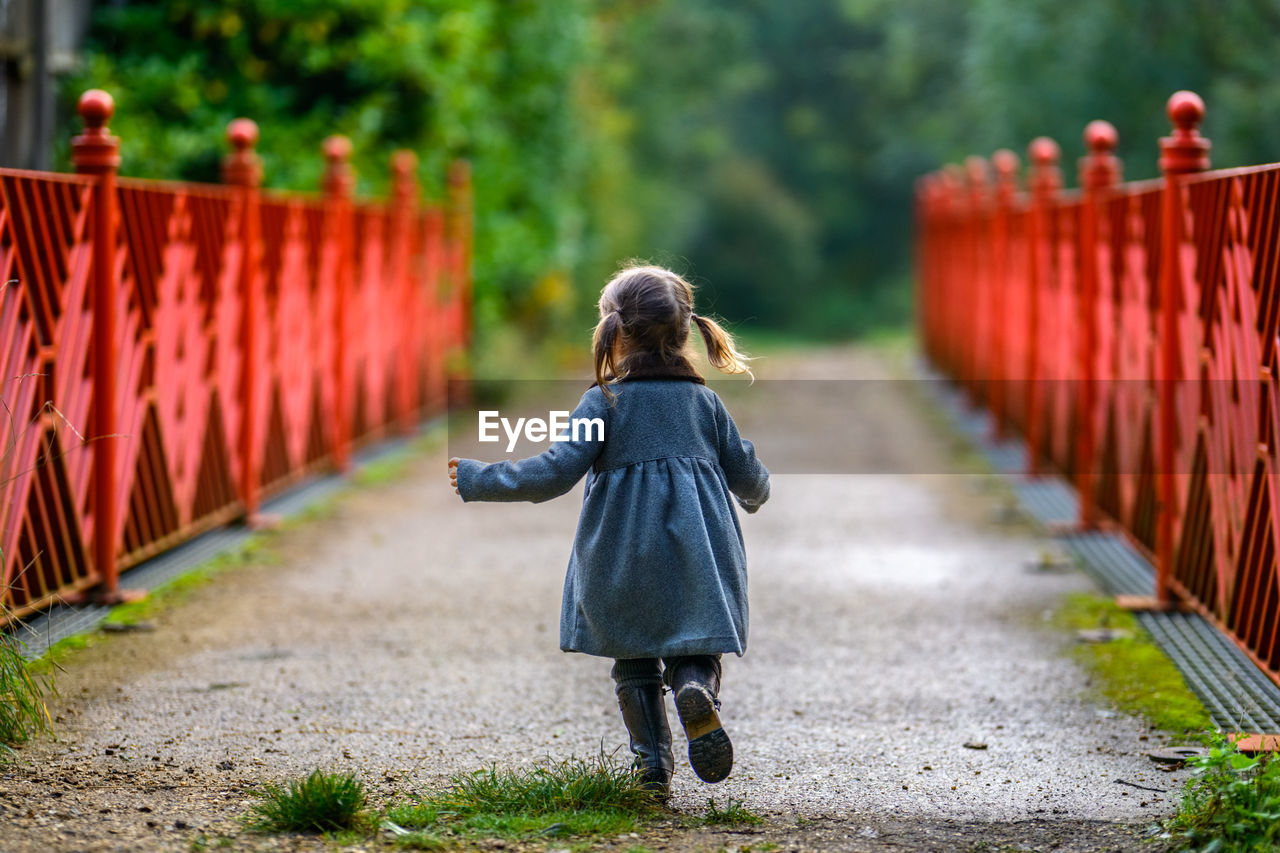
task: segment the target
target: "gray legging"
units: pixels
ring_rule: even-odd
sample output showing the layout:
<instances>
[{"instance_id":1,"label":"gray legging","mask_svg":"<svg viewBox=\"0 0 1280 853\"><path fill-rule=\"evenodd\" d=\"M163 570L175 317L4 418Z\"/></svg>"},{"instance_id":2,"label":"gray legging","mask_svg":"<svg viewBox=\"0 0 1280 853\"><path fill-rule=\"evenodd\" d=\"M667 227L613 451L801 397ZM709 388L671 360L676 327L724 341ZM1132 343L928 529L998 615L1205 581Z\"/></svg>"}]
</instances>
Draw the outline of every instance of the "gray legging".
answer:
<instances>
[{"instance_id":1,"label":"gray legging","mask_svg":"<svg viewBox=\"0 0 1280 853\"><path fill-rule=\"evenodd\" d=\"M672 687L680 669L687 666L694 667L696 671L708 675L713 695L718 696L722 671L721 656L717 654L675 657L663 659L649 658L619 659L615 661L611 674L619 691L626 687L638 687L651 684Z\"/></svg>"}]
</instances>

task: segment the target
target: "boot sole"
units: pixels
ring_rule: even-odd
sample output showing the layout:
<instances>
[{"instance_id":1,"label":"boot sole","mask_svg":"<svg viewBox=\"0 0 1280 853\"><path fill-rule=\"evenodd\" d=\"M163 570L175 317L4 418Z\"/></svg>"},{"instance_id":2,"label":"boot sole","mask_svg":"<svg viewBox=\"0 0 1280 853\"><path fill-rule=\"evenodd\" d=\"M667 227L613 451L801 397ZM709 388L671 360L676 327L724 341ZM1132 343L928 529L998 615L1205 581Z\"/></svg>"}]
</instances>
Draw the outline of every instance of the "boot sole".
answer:
<instances>
[{"instance_id":1,"label":"boot sole","mask_svg":"<svg viewBox=\"0 0 1280 853\"><path fill-rule=\"evenodd\" d=\"M676 707L683 727L689 742L689 761L696 774L705 782L716 783L728 777L732 768L733 752L731 741L723 728L713 701L709 694L703 689L691 685L682 689L676 696Z\"/></svg>"}]
</instances>

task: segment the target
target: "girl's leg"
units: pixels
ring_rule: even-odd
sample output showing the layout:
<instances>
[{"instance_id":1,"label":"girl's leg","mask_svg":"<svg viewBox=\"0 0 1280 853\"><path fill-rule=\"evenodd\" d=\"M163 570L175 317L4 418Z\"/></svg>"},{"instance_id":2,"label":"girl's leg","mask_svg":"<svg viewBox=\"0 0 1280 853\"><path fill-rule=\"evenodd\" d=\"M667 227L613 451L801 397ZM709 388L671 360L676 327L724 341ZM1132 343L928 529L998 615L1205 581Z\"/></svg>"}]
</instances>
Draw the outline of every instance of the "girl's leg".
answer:
<instances>
[{"instance_id":1,"label":"girl's leg","mask_svg":"<svg viewBox=\"0 0 1280 853\"><path fill-rule=\"evenodd\" d=\"M620 709L630 737L630 749L636 755L635 766L641 773L644 787L662 799L670 795L670 783L674 768L671 734L667 719L663 693L661 664L657 658L617 659L612 670Z\"/></svg>"},{"instance_id":2,"label":"girl's leg","mask_svg":"<svg viewBox=\"0 0 1280 853\"><path fill-rule=\"evenodd\" d=\"M665 661L664 681L674 692L677 711L689 742L689 760L697 775L706 782L713 783L721 781L729 775L733 760L732 744L718 716L722 668L719 654L673 658Z\"/></svg>"}]
</instances>

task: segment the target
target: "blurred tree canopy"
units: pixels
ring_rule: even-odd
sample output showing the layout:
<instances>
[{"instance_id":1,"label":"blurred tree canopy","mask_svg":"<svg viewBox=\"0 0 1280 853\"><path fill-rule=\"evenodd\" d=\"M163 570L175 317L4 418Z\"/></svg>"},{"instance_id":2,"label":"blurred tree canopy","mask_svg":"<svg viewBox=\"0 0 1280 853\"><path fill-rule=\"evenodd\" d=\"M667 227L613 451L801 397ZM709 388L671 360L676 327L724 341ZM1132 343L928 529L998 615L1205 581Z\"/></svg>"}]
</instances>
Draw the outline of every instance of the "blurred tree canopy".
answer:
<instances>
[{"instance_id":1,"label":"blurred tree canopy","mask_svg":"<svg viewBox=\"0 0 1280 853\"><path fill-rule=\"evenodd\" d=\"M562 330L577 344L599 287L621 258L637 257L669 264L690 275L701 288L700 305L736 321L829 336L853 335L908 316L912 181L943 163L1006 146L1020 153L1037 134L1058 138L1070 178L1086 122L1105 117L1118 127L1129 179L1156 175L1156 139L1169 131L1163 102L1177 88L1193 88L1206 99L1215 166L1280 160L1280 100L1271 49L1280 30L1280 0L1186 0L1172 5L1161 0L973 0L967 4L916 0L545 0L167 0L105 3L97 7L86 69L66 88L67 101L91 84L114 92L127 174L215 181L225 122L242 114L259 120L268 185L316 187L322 167L318 142L333 131L352 137L363 193L384 191L390 150L407 146L419 152L423 182L437 187L446 161L458 155L472 159L477 197L476 281L481 331L515 325L535 339Z\"/></svg>"}]
</instances>

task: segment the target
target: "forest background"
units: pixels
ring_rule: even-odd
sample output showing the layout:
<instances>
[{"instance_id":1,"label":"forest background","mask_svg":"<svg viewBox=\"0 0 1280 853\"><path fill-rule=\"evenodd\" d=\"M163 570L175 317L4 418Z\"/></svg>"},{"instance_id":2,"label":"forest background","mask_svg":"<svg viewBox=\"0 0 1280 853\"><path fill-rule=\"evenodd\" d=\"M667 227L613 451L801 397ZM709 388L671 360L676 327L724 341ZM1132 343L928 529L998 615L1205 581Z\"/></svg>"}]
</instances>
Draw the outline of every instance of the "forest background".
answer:
<instances>
[{"instance_id":1,"label":"forest background","mask_svg":"<svg viewBox=\"0 0 1280 853\"><path fill-rule=\"evenodd\" d=\"M1064 175L1071 181L1085 123L1103 117L1117 126L1126 179L1156 176L1156 138L1169 132L1163 102L1175 89L1192 88L1206 98L1215 167L1280 160L1280 88L1273 47L1280 32L1280 3L1275 0L972 0L244 0L113 1L96 4L83 67L62 83L63 141L73 133L74 100L86 87L108 88L118 101L112 129L123 141L123 175L217 182L226 122L243 115L259 121L267 187L315 189L323 167L318 143L331 132L350 136L362 195L386 193L390 152L407 146L420 156L420 179L429 193L440 194L446 161L463 156L473 163L476 221L475 287L481 373L505 375L572 360L583 348L599 288L622 259L645 259L676 267L700 287L699 305L750 334L846 339L906 325L911 312L911 211L914 178L949 161L1007 146L1021 153L1034 135L1050 135L1062 144Z\"/></svg>"}]
</instances>

